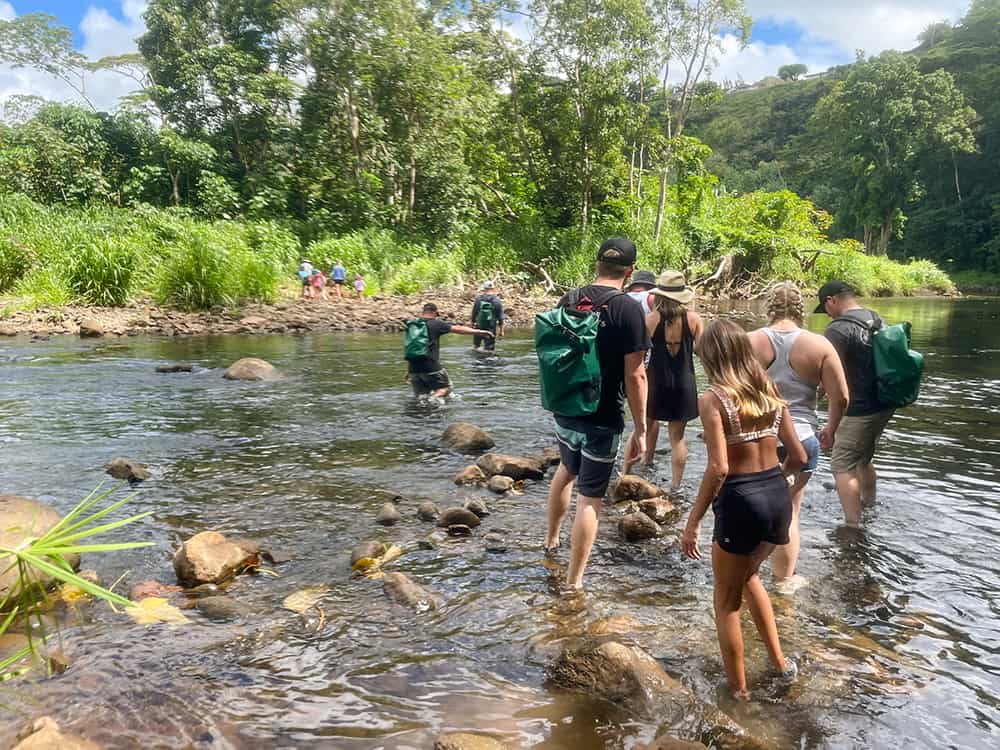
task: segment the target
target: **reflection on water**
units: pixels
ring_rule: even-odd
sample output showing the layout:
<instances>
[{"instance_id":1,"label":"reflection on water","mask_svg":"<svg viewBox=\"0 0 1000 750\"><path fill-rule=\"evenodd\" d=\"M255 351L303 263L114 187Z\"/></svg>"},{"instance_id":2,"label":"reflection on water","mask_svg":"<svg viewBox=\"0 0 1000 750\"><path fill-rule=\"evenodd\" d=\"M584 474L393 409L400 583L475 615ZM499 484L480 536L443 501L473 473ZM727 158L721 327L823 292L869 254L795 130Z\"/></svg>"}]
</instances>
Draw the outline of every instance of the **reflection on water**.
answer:
<instances>
[{"instance_id":1,"label":"reflection on water","mask_svg":"<svg viewBox=\"0 0 1000 750\"><path fill-rule=\"evenodd\" d=\"M661 729L581 696L554 693L544 688L544 667L563 638L603 615L628 613L643 625L636 639L703 700L717 703L722 676L712 622L709 566L682 560L672 535L641 546L622 543L612 522L603 525L588 575L589 593L583 611L553 598L540 553L545 484L529 485L524 495L486 499L492 510L481 531L503 530L510 550L501 556L485 552L480 535L426 552L412 544L429 530L414 515L423 499L445 505L485 493L453 486L452 477L466 462L441 448L436 438L451 420L473 421L493 432L501 450L534 452L551 443L549 418L538 406L535 360L528 335L516 332L496 358L479 358L458 336L445 340L443 357L463 398L438 409L416 407L407 392L398 336L374 335L240 337L167 340L0 342L0 491L34 496L66 509L103 479L101 465L123 454L150 464L155 477L140 487L130 510L154 512L130 536L156 542L153 547L93 561L108 581L171 577L169 556L177 541L206 527L259 538L293 558L276 577L241 578L229 592L257 612L250 621L213 624L195 614L184 630L144 629L97 606L66 641L74 666L58 678L18 683L19 712L55 714L63 724L111 747L268 747L425 748L442 729L493 731L517 746L551 748L629 748ZM836 495L825 489L827 459L804 499L802 573L810 583L792 597L774 597L785 649L802 654L803 677L785 696L771 692L766 658L748 620L748 664L760 701L746 707L723 705L748 729L782 747L986 747L1000 732L1000 590L996 562L1000 539L1000 371L996 300L881 300L875 306L888 320L911 319L915 346L927 354L926 388L919 406L899 413L887 433L879 460L881 503L868 513L865 532L845 536ZM418 615L388 603L378 583L349 576L349 549L364 538L381 538L412 547L394 566L448 599L444 609ZM268 358L288 376L268 384L225 383L220 369L243 354ZM280 609L281 599L301 587L330 584L321 622ZM403 494L404 522L388 530L374 526L374 517L384 500ZM704 446L693 439L687 486L693 491L704 464ZM154 365L179 359L197 364L194 374L157 375ZM1 740L22 723L7 706ZM669 478L669 457L660 456L661 482Z\"/></svg>"}]
</instances>

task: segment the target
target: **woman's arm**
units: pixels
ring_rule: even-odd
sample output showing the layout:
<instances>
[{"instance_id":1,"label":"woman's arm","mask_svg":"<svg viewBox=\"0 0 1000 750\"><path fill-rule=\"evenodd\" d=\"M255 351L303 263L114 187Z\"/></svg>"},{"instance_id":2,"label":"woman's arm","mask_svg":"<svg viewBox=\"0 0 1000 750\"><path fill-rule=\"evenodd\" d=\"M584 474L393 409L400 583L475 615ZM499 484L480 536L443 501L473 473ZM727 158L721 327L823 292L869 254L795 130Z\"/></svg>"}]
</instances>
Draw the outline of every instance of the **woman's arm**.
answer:
<instances>
[{"instance_id":1,"label":"woman's arm","mask_svg":"<svg viewBox=\"0 0 1000 750\"><path fill-rule=\"evenodd\" d=\"M645 317L646 322L647 334L652 337L659 322L660 313L654 310Z\"/></svg>"},{"instance_id":2,"label":"woman's arm","mask_svg":"<svg viewBox=\"0 0 1000 750\"><path fill-rule=\"evenodd\" d=\"M782 466L782 472L786 477L793 476L800 471L808 459L806 451L797 435L789 410L785 405L783 412L781 423L779 427L779 438L786 452L785 462Z\"/></svg>"},{"instance_id":3,"label":"woman's arm","mask_svg":"<svg viewBox=\"0 0 1000 750\"><path fill-rule=\"evenodd\" d=\"M683 554L692 559L698 559L702 557L698 544L700 525L712 502L720 491L728 475L728 458L725 432L718 397L706 391L699 400L699 414L704 428L704 439L708 452L708 461L699 490L697 499L691 511L681 542Z\"/></svg>"},{"instance_id":4,"label":"woman's arm","mask_svg":"<svg viewBox=\"0 0 1000 750\"><path fill-rule=\"evenodd\" d=\"M701 316L697 312L691 311L687 311L689 327L692 333L696 346L701 336L704 328Z\"/></svg>"}]
</instances>

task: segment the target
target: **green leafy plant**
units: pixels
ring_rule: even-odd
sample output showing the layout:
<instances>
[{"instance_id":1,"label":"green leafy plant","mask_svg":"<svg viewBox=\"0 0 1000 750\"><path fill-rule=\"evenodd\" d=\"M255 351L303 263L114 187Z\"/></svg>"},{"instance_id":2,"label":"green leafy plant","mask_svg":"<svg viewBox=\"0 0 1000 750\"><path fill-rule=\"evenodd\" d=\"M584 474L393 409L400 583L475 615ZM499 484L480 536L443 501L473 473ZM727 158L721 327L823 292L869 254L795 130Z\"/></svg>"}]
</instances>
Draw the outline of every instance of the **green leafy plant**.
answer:
<instances>
[{"instance_id":1,"label":"green leafy plant","mask_svg":"<svg viewBox=\"0 0 1000 750\"><path fill-rule=\"evenodd\" d=\"M0 235L0 292L4 292L12 288L15 284L27 271L30 265L30 257L26 248L12 238Z\"/></svg>"},{"instance_id":2,"label":"green leafy plant","mask_svg":"<svg viewBox=\"0 0 1000 750\"><path fill-rule=\"evenodd\" d=\"M66 274L68 286L75 296L86 303L104 306L123 306L128 300L138 258L138 254L131 245L127 237L95 237L84 242L71 254Z\"/></svg>"}]
</instances>

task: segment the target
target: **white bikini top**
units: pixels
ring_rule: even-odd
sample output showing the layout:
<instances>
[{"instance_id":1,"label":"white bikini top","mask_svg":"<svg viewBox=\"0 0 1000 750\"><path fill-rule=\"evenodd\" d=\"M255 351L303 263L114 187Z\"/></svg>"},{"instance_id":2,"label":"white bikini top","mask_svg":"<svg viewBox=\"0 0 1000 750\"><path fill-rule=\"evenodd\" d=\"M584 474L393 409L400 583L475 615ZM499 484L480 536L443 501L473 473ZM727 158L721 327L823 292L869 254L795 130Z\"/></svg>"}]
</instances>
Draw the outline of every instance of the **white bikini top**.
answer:
<instances>
[{"instance_id":1,"label":"white bikini top","mask_svg":"<svg viewBox=\"0 0 1000 750\"><path fill-rule=\"evenodd\" d=\"M743 432L738 410L727 395L720 389L714 386L710 386L710 390L718 397L727 414L731 432L726 435L726 442L731 445L752 442L768 437L777 437L784 410L777 410L773 424L769 427L749 432Z\"/></svg>"}]
</instances>

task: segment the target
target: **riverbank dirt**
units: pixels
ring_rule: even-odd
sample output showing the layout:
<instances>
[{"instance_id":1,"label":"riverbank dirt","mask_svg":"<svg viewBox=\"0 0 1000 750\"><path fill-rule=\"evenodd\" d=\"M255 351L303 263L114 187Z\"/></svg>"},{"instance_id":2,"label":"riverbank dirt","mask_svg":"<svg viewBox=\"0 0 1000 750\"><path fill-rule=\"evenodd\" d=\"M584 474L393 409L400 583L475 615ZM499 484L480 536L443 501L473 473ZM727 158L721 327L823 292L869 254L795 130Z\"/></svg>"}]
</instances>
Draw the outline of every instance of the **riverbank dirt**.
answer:
<instances>
[{"instance_id":1,"label":"riverbank dirt","mask_svg":"<svg viewBox=\"0 0 1000 750\"><path fill-rule=\"evenodd\" d=\"M443 320L468 326L476 291L452 291L403 296L377 296L365 299L321 300L290 299L267 305L256 304L234 309L188 312L140 303L118 308L75 306L15 312L0 317L0 336L26 335L36 338L46 338L53 335L78 335L87 337L153 335L170 336L322 332L401 331L406 322L419 314L424 303L431 301L437 304ZM528 327L533 325L535 315L554 306L558 297L534 293L507 292L503 296L509 326Z\"/></svg>"}]
</instances>

